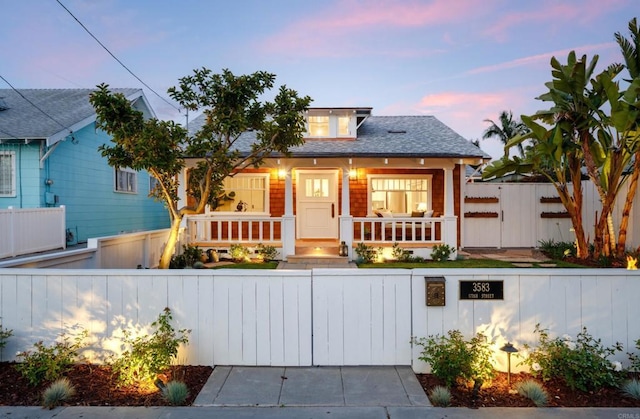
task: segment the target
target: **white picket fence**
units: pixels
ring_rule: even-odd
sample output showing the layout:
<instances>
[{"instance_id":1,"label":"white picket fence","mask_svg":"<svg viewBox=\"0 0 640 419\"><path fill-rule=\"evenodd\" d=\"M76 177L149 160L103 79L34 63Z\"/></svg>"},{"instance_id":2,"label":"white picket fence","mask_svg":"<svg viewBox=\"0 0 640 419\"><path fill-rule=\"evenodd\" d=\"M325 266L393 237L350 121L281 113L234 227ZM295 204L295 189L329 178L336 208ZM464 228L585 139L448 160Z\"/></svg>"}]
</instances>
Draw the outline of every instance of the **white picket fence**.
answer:
<instances>
[{"instance_id":1,"label":"white picket fence","mask_svg":"<svg viewBox=\"0 0 640 419\"><path fill-rule=\"evenodd\" d=\"M640 338L640 305L636 303L640 290L640 276L637 272L618 269L492 269L470 270L458 269L374 270L332 269L256 271L223 270L213 271L189 270L166 271L134 270L66 270L2 269L0 273L0 315L3 327L15 331L2 353L2 360L14 360L16 352L28 349L39 339L49 344L61 334L86 328L93 339L86 355L96 363L119 348L122 327L143 333L166 306L172 309L175 327L192 329L188 345L179 350L178 363L195 365L262 365L285 366L330 365L412 365L415 372L426 372L427 366L419 360L420 347L411 345L411 338L439 334L455 329L470 337L477 332L483 332L495 341L494 349L497 366L504 371L505 356L497 349L509 340L520 349L524 343L535 344L534 327L538 323L555 335L576 335L584 327L607 346L619 340L627 351L634 351L634 341ZM504 282L504 299L487 301L460 300L459 280L484 281L489 279ZM427 307L425 301L425 276L442 276L446 282L446 304L442 307ZM628 365L625 352L614 358Z\"/></svg>"},{"instance_id":2,"label":"white picket fence","mask_svg":"<svg viewBox=\"0 0 640 419\"><path fill-rule=\"evenodd\" d=\"M51 208L24 208L18 209L11 207L0 209L0 230L1 234L0 245L0 259L4 258L56 249L64 249L66 245L66 235L65 206Z\"/></svg>"},{"instance_id":3,"label":"white picket fence","mask_svg":"<svg viewBox=\"0 0 640 419\"><path fill-rule=\"evenodd\" d=\"M462 221L462 247L539 247L541 241L573 242L575 239L570 218L542 218L541 213L560 213L566 211L561 203L541 202L542 198L550 198L559 196L552 184L519 183L471 183L465 185L465 198L497 198L497 202L477 203L462 202L462 213L490 213L497 216L488 218L465 216ZM583 224L587 237L593 240L596 215L602 207L597 193L591 181L583 181ZM636 249L640 244L640 190L636 195L628 226L627 247ZM617 199L613 219L617 234L628 186L623 184L622 190Z\"/></svg>"}]
</instances>

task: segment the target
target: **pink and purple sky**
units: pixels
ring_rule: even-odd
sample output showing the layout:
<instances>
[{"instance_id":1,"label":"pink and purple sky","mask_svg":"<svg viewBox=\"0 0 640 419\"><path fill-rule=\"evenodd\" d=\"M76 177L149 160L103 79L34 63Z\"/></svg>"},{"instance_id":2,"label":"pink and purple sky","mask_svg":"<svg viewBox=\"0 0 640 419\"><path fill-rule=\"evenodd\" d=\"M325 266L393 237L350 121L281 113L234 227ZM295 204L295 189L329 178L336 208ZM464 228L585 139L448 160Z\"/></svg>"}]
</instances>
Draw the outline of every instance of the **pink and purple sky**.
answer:
<instances>
[{"instance_id":1,"label":"pink and purple sky","mask_svg":"<svg viewBox=\"0 0 640 419\"><path fill-rule=\"evenodd\" d=\"M263 70L277 74L277 81L315 99L311 106L372 107L375 115L434 115L469 140L480 139L489 119L497 121L501 110L510 110L518 117L546 107L535 98L546 91L544 83L551 80L550 60L553 55L563 63L571 49L579 55L600 56L597 72L622 58L613 34L618 31L628 37L628 22L640 14L639 0L328 0L317 2L290 0L179 0L60 0L109 50L150 87L169 101L166 90L197 68L206 67L216 72L226 67L238 75ZM16 88L90 88L104 82L113 87L145 87L93 40L56 0L0 0L0 74ZM159 118L185 123L185 117L146 88L145 93ZM502 145L496 140L484 140L480 146L496 159L503 154ZM1 89L10 87L0 80Z\"/></svg>"}]
</instances>

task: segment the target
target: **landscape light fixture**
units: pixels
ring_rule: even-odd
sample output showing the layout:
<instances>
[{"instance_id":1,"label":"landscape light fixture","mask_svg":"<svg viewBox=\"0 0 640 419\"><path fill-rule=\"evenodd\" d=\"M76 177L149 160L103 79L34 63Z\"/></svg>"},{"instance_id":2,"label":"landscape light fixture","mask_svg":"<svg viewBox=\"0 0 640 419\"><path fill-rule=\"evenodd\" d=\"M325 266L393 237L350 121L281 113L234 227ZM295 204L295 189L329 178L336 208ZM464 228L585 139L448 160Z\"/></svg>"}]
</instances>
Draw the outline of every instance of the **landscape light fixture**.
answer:
<instances>
[{"instance_id":1,"label":"landscape light fixture","mask_svg":"<svg viewBox=\"0 0 640 419\"><path fill-rule=\"evenodd\" d=\"M500 350L507 353L508 365L508 384L510 387L511 383L510 372L511 364L510 360L512 352L513 353L517 353L519 351L509 342L507 342L504 346L500 348Z\"/></svg>"}]
</instances>

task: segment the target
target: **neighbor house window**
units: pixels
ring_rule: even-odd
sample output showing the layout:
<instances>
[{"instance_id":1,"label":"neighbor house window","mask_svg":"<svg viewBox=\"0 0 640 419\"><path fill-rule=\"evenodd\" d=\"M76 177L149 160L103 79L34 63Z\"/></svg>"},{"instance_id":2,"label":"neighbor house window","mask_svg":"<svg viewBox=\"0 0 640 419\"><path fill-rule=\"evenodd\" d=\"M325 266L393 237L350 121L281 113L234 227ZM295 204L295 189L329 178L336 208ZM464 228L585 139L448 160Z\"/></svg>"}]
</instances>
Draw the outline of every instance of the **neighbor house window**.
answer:
<instances>
[{"instance_id":1,"label":"neighbor house window","mask_svg":"<svg viewBox=\"0 0 640 419\"><path fill-rule=\"evenodd\" d=\"M16 190L15 181L16 177L15 172L15 152L0 151L0 196L4 196L7 197L16 195Z\"/></svg>"},{"instance_id":2,"label":"neighbor house window","mask_svg":"<svg viewBox=\"0 0 640 419\"><path fill-rule=\"evenodd\" d=\"M159 185L159 181L154 177L151 175L149 175L149 191L150 193L155 190L158 185Z\"/></svg>"},{"instance_id":3,"label":"neighbor house window","mask_svg":"<svg viewBox=\"0 0 640 419\"><path fill-rule=\"evenodd\" d=\"M431 209L431 176L416 176L404 175L400 176L386 175L371 175L368 181L371 212L378 210L386 210L395 213L400 213L407 214L417 210Z\"/></svg>"},{"instance_id":4,"label":"neighbor house window","mask_svg":"<svg viewBox=\"0 0 640 419\"><path fill-rule=\"evenodd\" d=\"M329 116L309 116L308 121L309 135L312 137L329 137Z\"/></svg>"},{"instance_id":5,"label":"neighbor house window","mask_svg":"<svg viewBox=\"0 0 640 419\"><path fill-rule=\"evenodd\" d=\"M115 168L115 190L118 192L137 193L137 173L131 169L125 168Z\"/></svg>"},{"instance_id":6,"label":"neighbor house window","mask_svg":"<svg viewBox=\"0 0 640 419\"><path fill-rule=\"evenodd\" d=\"M263 213L269 211L268 204L268 198L269 174L238 174L233 177L227 177L224 182L224 191L218 200L218 205L213 211L247 212L258 212Z\"/></svg>"}]
</instances>

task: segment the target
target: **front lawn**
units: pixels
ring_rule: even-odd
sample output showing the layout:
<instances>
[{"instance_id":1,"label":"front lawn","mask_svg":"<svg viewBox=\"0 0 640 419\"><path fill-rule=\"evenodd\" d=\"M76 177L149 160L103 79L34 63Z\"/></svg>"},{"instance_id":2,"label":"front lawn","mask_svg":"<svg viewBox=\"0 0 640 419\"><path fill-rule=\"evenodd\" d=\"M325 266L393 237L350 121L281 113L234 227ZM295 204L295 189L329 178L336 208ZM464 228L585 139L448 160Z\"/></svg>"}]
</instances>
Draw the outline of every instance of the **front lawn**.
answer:
<instances>
[{"instance_id":1,"label":"front lawn","mask_svg":"<svg viewBox=\"0 0 640 419\"><path fill-rule=\"evenodd\" d=\"M406 269L427 268L518 268L525 267L523 263L519 263L515 264L511 262L489 259L461 259L449 261L432 261L430 260L422 262L395 262L391 261L382 263L366 263L358 264L358 268L368 269L369 268L402 268ZM584 268L583 265L562 261L546 261L544 262L535 262L530 264L532 268L554 267L561 268Z\"/></svg>"}]
</instances>

